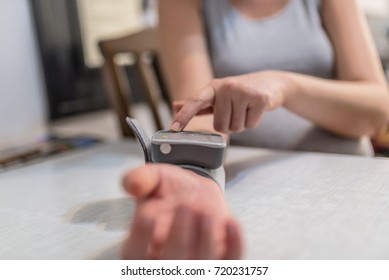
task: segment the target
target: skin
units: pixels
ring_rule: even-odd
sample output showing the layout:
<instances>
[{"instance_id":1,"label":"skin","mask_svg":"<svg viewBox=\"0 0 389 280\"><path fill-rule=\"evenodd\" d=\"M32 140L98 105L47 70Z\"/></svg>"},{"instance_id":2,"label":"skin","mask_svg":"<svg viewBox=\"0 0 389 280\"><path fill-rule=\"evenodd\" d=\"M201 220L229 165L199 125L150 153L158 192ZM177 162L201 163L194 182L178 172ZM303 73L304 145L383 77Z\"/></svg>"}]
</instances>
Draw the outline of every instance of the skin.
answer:
<instances>
[{"instance_id":1,"label":"skin","mask_svg":"<svg viewBox=\"0 0 389 280\"><path fill-rule=\"evenodd\" d=\"M373 137L380 134L388 124L389 96L385 78L365 20L355 0L323 0L321 14L324 27L334 47L336 59L336 80L328 80L290 72L274 71L262 71L239 76L213 79L200 9L200 0L161 0L159 4L160 23L159 21L162 62L177 113L170 129L177 131L184 129L214 132L219 131L228 139L227 134L258 126L264 113L282 106L293 112L310 120L326 130L341 136L355 138L365 135ZM222 195L213 181L176 167L156 164L143 167L127 173L124 182L125 189L137 199L137 207L130 235L123 247L123 257L133 259L155 258L180 259L188 258L209 259L228 259L241 258L243 250L242 231L229 213ZM232 0L231 4L244 16L255 19L271 16L282 10L287 5L287 0Z\"/></svg>"},{"instance_id":2,"label":"skin","mask_svg":"<svg viewBox=\"0 0 389 280\"><path fill-rule=\"evenodd\" d=\"M262 71L236 77L231 77L215 80L212 76L199 7L200 2L195 0L180 1L176 0L165 0L160 3L161 20L160 25L163 57L169 67L165 68L174 100L188 102L177 115L171 129L180 130L189 125L188 129L218 130L224 133L237 132L247 128L242 120L236 120L233 111L236 106L239 111L244 111L243 105L248 110L254 106L258 106L258 99L263 105L253 118L257 120L267 110L283 106L293 112L310 120L326 130L345 137L357 138L366 135L374 137L380 134L387 124L389 113L389 96L385 78L365 20L355 0L351 1L341 0L323 0L321 13L324 27L334 46L336 58L336 80L328 80L290 72L274 71ZM233 2L242 14L255 19L262 7L274 7L265 9L265 17L267 11L274 11L275 5L282 10L286 1L276 1L242 0ZM199 119L194 115L201 110L210 106L212 110L214 119ZM218 110L219 103L230 104L226 114ZM271 78L271 84L262 82ZM229 102L224 99L226 94ZM243 104L238 104L241 100Z\"/></svg>"},{"instance_id":3,"label":"skin","mask_svg":"<svg viewBox=\"0 0 389 280\"><path fill-rule=\"evenodd\" d=\"M131 233L125 242L122 251L123 258L128 259L239 259L242 255L242 242L241 231L238 225L230 215L222 193L215 182L191 172L186 171L179 167L167 164L148 164L126 174L123 180L123 186L137 201L136 211L131 229Z\"/></svg>"}]
</instances>

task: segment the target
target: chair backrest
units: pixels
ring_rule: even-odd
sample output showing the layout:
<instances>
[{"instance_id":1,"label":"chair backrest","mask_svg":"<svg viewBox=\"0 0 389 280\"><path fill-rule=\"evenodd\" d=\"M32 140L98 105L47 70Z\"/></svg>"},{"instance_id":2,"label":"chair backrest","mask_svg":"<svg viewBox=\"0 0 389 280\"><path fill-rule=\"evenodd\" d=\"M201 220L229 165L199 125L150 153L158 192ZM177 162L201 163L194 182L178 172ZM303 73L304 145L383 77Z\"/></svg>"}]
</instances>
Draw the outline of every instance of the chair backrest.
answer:
<instances>
[{"instance_id":1,"label":"chair backrest","mask_svg":"<svg viewBox=\"0 0 389 280\"><path fill-rule=\"evenodd\" d=\"M153 116L155 127L159 130L163 129L161 113L159 109L159 104L161 100L165 100L171 113L171 104L170 99L163 82L163 78L158 58L158 41L157 34L155 29L150 28L125 36L107 40L103 40L99 42L99 48L104 57L103 76L111 104L116 112L122 133L123 137L134 137L134 135L127 125L125 121L126 116L132 116L132 112L130 112L129 107L131 99L131 92L127 74L125 73L124 68L115 62L115 58L118 54L131 53L135 59L134 63L140 74L140 78L143 85L145 97Z\"/></svg>"}]
</instances>

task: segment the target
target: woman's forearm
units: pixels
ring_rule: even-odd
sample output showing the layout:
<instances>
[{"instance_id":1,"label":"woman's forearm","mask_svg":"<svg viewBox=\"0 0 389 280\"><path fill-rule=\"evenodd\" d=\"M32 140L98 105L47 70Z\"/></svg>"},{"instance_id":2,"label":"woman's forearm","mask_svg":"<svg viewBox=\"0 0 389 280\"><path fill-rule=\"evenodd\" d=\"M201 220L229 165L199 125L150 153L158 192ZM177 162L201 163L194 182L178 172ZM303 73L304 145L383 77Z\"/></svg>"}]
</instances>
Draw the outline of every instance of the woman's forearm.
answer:
<instances>
[{"instance_id":1,"label":"woman's forearm","mask_svg":"<svg viewBox=\"0 0 389 280\"><path fill-rule=\"evenodd\" d=\"M207 50L200 12L200 4L199 0L190 0L185 1L179 0L165 0L159 2L159 16L160 20L159 25L160 48L162 61L169 88L172 101L183 101L206 85L212 80L213 76ZM213 126L213 120L212 116L194 117L186 129L191 130L214 131Z\"/></svg>"},{"instance_id":2,"label":"woman's forearm","mask_svg":"<svg viewBox=\"0 0 389 280\"><path fill-rule=\"evenodd\" d=\"M359 81L341 81L329 80L293 73L285 73L290 79L293 86L292 94L287 97L283 106L295 113L310 120L323 128L340 135L348 137L359 137L364 135L368 135L374 137L380 134L387 125L389 113L389 97L387 85L379 82Z\"/></svg>"}]
</instances>

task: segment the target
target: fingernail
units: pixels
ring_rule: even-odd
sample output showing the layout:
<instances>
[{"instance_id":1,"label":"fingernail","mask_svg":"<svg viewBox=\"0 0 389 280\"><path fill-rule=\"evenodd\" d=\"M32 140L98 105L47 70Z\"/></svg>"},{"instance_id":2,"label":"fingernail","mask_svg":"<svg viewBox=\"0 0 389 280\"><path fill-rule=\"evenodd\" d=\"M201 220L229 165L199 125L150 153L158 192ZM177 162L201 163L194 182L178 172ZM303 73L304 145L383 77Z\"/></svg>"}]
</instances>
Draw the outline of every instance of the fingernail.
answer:
<instances>
[{"instance_id":1,"label":"fingernail","mask_svg":"<svg viewBox=\"0 0 389 280\"><path fill-rule=\"evenodd\" d=\"M176 121L172 124L171 129L171 130L175 131L179 131L181 130L181 126L180 122Z\"/></svg>"}]
</instances>

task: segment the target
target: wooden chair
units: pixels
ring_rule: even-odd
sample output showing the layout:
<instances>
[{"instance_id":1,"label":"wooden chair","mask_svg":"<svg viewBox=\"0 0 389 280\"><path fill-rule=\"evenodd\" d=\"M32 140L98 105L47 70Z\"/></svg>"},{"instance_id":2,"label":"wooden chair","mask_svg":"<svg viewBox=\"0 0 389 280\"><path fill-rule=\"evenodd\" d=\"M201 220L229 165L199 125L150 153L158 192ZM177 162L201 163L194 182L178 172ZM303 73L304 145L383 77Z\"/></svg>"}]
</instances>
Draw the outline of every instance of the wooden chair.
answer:
<instances>
[{"instance_id":1,"label":"wooden chair","mask_svg":"<svg viewBox=\"0 0 389 280\"><path fill-rule=\"evenodd\" d=\"M140 78L146 101L152 113L156 128L159 130L163 129L161 113L159 109L160 100L165 100L171 113L171 104L170 99L163 82L160 65L158 59L158 43L156 30L150 28L122 37L100 41L99 46L101 52L105 60L103 68L103 74L108 95L112 106L116 113L123 137L135 137L127 125L125 119L127 115L132 116L132 112L130 112L129 107L131 100L131 92L127 74L125 73L124 68L115 62L115 57L119 54L132 54L135 59L134 63L140 74Z\"/></svg>"}]
</instances>

